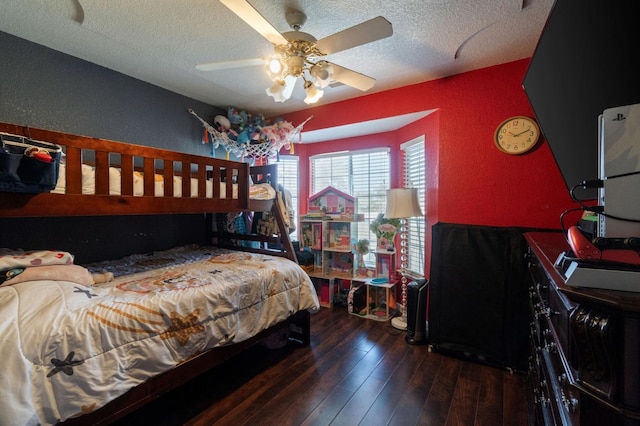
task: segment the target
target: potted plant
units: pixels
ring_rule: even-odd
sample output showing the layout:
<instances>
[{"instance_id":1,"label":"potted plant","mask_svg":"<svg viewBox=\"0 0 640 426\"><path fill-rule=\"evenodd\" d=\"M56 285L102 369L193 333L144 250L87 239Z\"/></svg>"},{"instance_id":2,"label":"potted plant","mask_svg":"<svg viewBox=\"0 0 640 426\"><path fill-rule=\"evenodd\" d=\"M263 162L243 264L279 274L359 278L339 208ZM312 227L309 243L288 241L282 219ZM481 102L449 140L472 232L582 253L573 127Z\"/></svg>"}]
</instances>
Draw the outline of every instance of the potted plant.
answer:
<instances>
[{"instance_id":1,"label":"potted plant","mask_svg":"<svg viewBox=\"0 0 640 426\"><path fill-rule=\"evenodd\" d=\"M374 221L370 225L370 231L376 235L377 241L376 249L389 250L393 250L393 246L394 238L401 224L399 218L385 218L383 213L379 213Z\"/></svg>"},{"instance_id":2,"label":"potted plant","mask_svg":"<svg viewBox=\"0 0 640 426\"><path fill-rule=\"evenodd\" d=\"M354 245L354 249L358 255L358 263L357 276L366 276L366 267L364 257L369 251L369 239L361 239Z\"/></svg>"}]
</instances>

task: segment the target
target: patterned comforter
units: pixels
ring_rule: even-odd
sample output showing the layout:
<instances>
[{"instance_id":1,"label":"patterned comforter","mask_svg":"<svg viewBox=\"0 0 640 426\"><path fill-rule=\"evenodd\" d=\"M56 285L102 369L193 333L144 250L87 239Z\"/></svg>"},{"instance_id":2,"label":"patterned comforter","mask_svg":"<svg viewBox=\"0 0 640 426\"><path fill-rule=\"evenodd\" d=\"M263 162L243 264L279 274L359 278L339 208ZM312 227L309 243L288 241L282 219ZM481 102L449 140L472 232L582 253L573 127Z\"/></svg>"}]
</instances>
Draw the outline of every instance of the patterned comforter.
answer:
<instances>
[{"instance_id":1,"label":"patterned comforter","mask_svg":"<svg viewBox=\"0 0 640 426\"><path fill-rule=\"evenodd\" d=\"M112 282L90 286L68 281L47 280L31 281L0 287L0 355L3 365L0 371L0 385L3 395L0 399L0 424L54 424L96 409L148 379L209 348L240 342L281 321L299 310L318 309L319 303L312 283L307 274L295 263L285 258L206 247L181 247L148 255L133 255L119 262L108 262L86 266L91 272L110 271L117 277Z\"/></svg>"}]
</instances>

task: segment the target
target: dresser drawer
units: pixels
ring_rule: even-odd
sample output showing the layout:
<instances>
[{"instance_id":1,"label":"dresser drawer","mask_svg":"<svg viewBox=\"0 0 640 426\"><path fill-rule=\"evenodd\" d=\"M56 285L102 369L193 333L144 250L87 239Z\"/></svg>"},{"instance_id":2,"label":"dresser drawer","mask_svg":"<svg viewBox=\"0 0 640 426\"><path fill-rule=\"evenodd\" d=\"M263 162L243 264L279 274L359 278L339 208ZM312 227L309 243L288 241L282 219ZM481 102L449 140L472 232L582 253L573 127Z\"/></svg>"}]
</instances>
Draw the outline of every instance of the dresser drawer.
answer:
<instances>
[{"instance_id":1,"label":"dresser drawer","mask_svg":"<svg viewBox=\"0 0 640 426\"><path fill-rule=\"evenodd\" d=\"M531 390L529 394L529 423L532 425L550 425L555 424L555 418L547 382L544 370L545 365L542 359L542 349L539 344L539 342L535 342L532 334L530 343L532 348L529 360L528 385Z\"/></svg>"},{"instance_id":2,"label":"dresser drawer","mask_svg":"<svg viewBox=\"0 0 640 426\"><path fill-rule=\"evenodd\" d=\"M567 299L565 295L560 292L555 286L550 286L548 294L547 304L548 308L548 318L551 323L551 327L556 335L557 342L567 358L571 360L572 350L571 346L572 342L570 336L570 317L572 312L578 305Z\"/></svg>"},{"instance_id":3,"label":"dresser drawer","mask_svg":"<svg viewBox=\"0 0 640 426\"><path fill-rule=\"evenodd\" d=\"M550 318L545 316L541 321L541 326L543 337L542 347L540 353L540 360L545 381L546 381L550 397L550 404L556 420L555 424L579 424L579 393L573 385L575 381L573 372L565 356Z\"/></svg>"}]
</instances>

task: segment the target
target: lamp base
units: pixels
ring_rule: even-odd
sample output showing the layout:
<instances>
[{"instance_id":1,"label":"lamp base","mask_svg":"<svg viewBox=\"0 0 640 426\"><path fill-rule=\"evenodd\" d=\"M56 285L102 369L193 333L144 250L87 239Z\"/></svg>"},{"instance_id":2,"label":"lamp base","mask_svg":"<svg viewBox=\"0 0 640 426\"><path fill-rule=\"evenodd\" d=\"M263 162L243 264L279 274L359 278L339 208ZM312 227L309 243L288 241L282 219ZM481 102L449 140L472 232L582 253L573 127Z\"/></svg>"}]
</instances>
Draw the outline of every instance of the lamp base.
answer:
<instances>
[{"instance_id":1,"label":"lamp base","mask_svg":"<svg viewBox=\"0 0 640 426\"><path fill-rule=\"evenodd\" d=\"M391 326L399 330L405 331L407 330L407 326L406 317L402 316L398 317L395 317L391 319Z\"/></svg>"}]
</instances>

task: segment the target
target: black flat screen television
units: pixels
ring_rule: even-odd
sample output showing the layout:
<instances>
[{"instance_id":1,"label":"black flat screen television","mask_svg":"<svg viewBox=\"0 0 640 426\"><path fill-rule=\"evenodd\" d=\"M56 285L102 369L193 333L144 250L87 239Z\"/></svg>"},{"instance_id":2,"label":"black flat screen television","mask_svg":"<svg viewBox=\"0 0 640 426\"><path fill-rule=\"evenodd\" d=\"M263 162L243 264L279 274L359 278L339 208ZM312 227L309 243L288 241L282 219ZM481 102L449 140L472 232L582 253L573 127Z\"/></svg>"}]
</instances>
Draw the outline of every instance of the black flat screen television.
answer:
<instances>
[{"instance_id":1,"label":"black flat screen television","mask_svg":"<svg viewBox=\"0 0 640 426\"><path fill-rule=\"evenodd\" d=\"M640 103L640 25L634 8L635 2L624 0L556 0L544 28L523 80L523 87L566 184L569 189L583 181L598 178L598 116L607 108ZM577 193L580 198L597 199L596 189Z\"/></svg>"}]
</instances>

